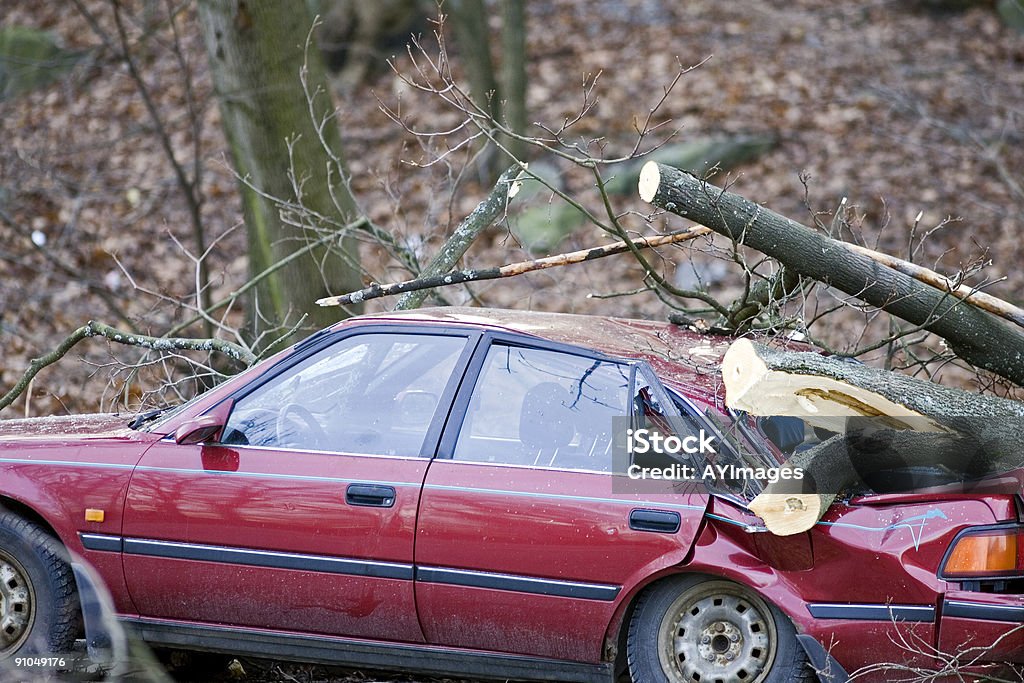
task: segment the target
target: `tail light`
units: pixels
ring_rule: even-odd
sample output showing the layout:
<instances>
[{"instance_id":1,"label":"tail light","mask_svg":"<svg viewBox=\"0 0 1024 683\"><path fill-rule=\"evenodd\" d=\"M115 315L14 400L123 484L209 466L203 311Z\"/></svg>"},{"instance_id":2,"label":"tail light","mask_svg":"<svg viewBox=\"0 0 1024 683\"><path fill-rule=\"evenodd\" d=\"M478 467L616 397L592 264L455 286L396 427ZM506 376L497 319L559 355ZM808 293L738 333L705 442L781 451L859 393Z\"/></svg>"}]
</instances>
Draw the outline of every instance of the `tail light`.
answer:
<instances>
[{"instance_id":1,"label":"tail light","mask_svg":"<svg viewBox=\"0 0 1024 683\"><path fill-rule=\"evenodd\" d=\"M939 576L944 579L963 580L991 578L1024 577L1024 526L1010 526L984 527L964 530L956 537L945 557Z\"/></svg>"}]
</instances>

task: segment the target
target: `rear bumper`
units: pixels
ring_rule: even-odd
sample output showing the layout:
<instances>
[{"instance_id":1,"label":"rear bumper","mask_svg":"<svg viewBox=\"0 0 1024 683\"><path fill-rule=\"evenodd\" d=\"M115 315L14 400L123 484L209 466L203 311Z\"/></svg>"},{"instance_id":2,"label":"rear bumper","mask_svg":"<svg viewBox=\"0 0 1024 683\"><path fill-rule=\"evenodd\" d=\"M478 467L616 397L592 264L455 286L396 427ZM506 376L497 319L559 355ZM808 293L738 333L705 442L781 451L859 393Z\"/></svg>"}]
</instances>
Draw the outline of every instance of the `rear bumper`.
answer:
<instances>
[{"instance_id":1,"label":"rear bumper","mask_svg":"<svg viewBox=\"0 0 1024 683\"><path fill-rule=\"evenodd\" d=\"M970 592L949 592L945 597L942 607L939 634L939 650L945 653L957 655L962 664L1002 662L1013 664L1024 664L1024 595L999 595Z\"/></svg>"}]
</instances>

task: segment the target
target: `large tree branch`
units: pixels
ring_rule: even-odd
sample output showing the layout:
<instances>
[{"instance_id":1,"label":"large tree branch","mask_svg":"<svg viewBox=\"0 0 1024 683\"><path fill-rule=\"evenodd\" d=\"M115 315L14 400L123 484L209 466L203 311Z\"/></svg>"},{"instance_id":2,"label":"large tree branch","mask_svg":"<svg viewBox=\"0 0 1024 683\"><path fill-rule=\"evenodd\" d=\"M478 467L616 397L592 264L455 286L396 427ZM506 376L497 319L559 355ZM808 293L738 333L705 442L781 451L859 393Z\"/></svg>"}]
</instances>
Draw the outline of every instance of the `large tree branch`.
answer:
<instances>
[{"instance_id":1,"label":"large tree branch","mask_svg":"<svg viewBox=\"0 0 1024 683\"><path fill-rule=\"evenodd\" d=\"M904 273L882 264L838 241L693 175L665 165L650 162L642 169L639 188L641 198L661 208L702 224L740 244L751 247L777 260L793 272L824 283L945 338L956 355L969 362L1024 386L1024 334L971 304L973 297L963 300L946 291L927 285Z\"/></svg>"},{"instance_id":2,"label":"large tree branch","mask_svg":"<svg viewBox=\"0 0 1024 683\"><path fill-rule=\"evenodd\" d=\"M534 260L519 262L499 267L458 271L390 284L375 284L369 287L343 295L319 299L316 303L321 306L341 306L387 296L472 282L511 277L534 271L589 261L637 249L646 249L689 240L710 233L707 228L698 226L684 231L629 242L621 241L607 245Z\"/></svg>"},{"instance_id":3,"label":"large tree branch","mask_svg":"<svg viewBox=\"0 0 1024 683\"><path fill-rule=\"evenodd\" d=\"M503 216L511 199L516 194L518 186L517 180L520 170L519 166L512 166L503 173L489 194L460 224L445 243L435 257L420 274L420 279L438 276L446 273L452 269L479 235ZM407 292L399 300L395 309L400 310L414 309L420 307L427 295L426 289Z\"/></svg>"},{"instance_id":4,"label":"large tree branch","mask_svg":"<svg viewBox=\"0 0 1024 683\"><path fill-rule=\"evenodd\" d=\"M784 535L805 531L815 524L840 492L873 476L884 484L895 472L945 470L964 482L1006 472L1022 466L1019 443L1024 421L1024 403L992 396L975 394L908 376L809 352L787 352L739 339L732 344L721 362L728 407L762 417L793 416L812 426L843 434L808 450L795 452L785 466L805 471L806 477L797 491L785 480L769 486L749 506L773 532Z\"/></svg>"},{"instance_id":5,"label":"large tree branch","mask_svg":"<svg viewBox=\"0 0 1024 683\"><path fill-rule=\"evenodd\" d=\"M67 336L56 348L40 357L33 359L19 381L5 394L0 399L0 411L10 405L29 385L35 376L44 368L58 361L70 351L77 343L86 338L100 336L117 343L159 351L186 350L219 352L248 366L256 362L257 358L251 351L229 341L209 338L203 339L164 337L156 337L122 331L100 322L90 321Z\"/></svg>"},{"instance_id":6,"label":"large tree branch","mask_svg":"<svg viewBox=\"0 0 1024 683\"><path fill-rule=\"evenodd\" d=\"M846 244L849 248L870 258L875 261L940 290L949 292L954 297L967 301L977 307L1007 320L1024 328L1024 309L973 287L961 283L955 278L947 277L930 269L897 257L854 244Z\"/></svg>"}]
</instances>

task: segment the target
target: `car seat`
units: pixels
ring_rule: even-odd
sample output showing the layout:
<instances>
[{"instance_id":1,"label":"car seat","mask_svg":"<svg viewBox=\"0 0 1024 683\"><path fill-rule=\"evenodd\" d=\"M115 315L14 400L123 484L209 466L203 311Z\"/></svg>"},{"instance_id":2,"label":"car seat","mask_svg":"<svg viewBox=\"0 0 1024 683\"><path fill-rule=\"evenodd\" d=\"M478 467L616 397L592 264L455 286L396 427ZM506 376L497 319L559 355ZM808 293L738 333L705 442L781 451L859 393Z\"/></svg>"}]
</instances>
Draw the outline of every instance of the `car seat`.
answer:
<instances>
[{"instance_id":1,"label":"car seat","mask_svg":"<svg viewBox=\"0 0 1024 683\"><path fill-rule=\"evenodd\" d=\"M556 382L543 382L529 389L524 396L520 414L519 435L523 448L524 464L552 466L559 451L569 445L576 433L573 414L568 405L570 397L567 391Z\"/></svg>"}]
</instances>

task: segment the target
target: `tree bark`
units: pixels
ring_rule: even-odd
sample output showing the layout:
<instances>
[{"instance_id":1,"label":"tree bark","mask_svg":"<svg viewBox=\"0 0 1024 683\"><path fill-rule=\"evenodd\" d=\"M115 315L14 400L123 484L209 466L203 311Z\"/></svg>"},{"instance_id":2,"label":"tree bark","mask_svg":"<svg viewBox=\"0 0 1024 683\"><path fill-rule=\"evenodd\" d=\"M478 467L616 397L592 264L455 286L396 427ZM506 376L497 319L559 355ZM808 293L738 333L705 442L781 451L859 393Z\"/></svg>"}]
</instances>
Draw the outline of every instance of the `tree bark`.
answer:
<instances>
[{"instance_id":1,"label":"tree bark","mask_svg":"<svg viewBox=\"0 0 1024 683\"><path fill-rule=\"evenodd\" d=\"M975 478L998 473L1000 468L979 468L969 439L960 435L945 433L926 433L877 428L877 422L869 418L855 421L847 432L833 437L808 450L796 453L781 466L793 472L800 471L803 477L798 480L783 480L767 486L750 504L750 509L762 519L769 531L777 535L790 535L807 531L817 523L839 495L855 487L866 491L866 480L873 480L876 486L888 479L940 465L956 473L970 473Z\"/></svg>"},{"instance_id":2,"label":"tree bark","mask_svg":"<svg viewBox=\"0 0 1024 683\"><path fill-rule=\"evenodd\" d=\"M316 127L332 111L324 70L316 49L304 54L304 46L312 22L303 3L286 3L273 0L201 0L198 13L235 172L247 182L239 182L248 236L250 274L257 275L318 236L314 231L287 225L280 219L278 206L267 196L297 202L341 225L350 222L356 214L354 202L340 175L345 172L332 158L341 159L339 131L332 121L323 127L323 145ZM326 312L313 304L316 299L340 291L347 291L360 286L357 242L346 236L333 253L328 246L313 249L261 281L249 311L254 335L264 327L286 326L304 315L311 326L321 327L336 321L338 312ZM310 107L299 77L305 63L309 90L316 97ZM301 197L296 197L289 170L301 186ZM308 226L312 229L328 229L324 226Z\"/></svg>"},{"instance_id":3,"label":"tree bark","mask_svg":"<svg viewBox=\"0 0 1024 683\"><path fill-rule=\"evenodd\" d=\"M927 285L880 263L840 242L735 194L728 192L693 175L665 165L650 162L642 169L639 185L641 198L661 208L706 226L716 232L774 258L795 273L814 279L930 331L945 339L956 354L965 360L1024 386L1024 335L966 301Z\"/></svg>"},{"instance_id":4,"label":"tree bark","mask_svg":"<svg viewBox=\"0 0 1024 683\"><path fill-rule=\"evenodd\" d=\"M728 407L761 415L796 415L822 428L839 431L846 417L888 417L892 428L940 431L948 428L961 429L960 420L987 419L1024 419L1024 403L988 395L976 394L865 365L855 361L824 356L818 353L783 351L740 338L732 344L721 361Z\"/></svg>"},{"instance_id":5,"label":"tree bark","mask_svg":"<svg viewBox=\"0 0 1024 683\"><path fill-rule=\"evenodd\" d=\"M1024 327L1024 309L968 285L960 284L930 269L893 256L853 244L846 244L849 248L895 270L942 291L947 292L960 299L969 301L974 306L1012 322L1018 326Z\"/></svg>"},{"instance_id":6,"label":"tree bark","mask_svg":"<svg viewBox=\"0 0 1024 683\"><path fill-rule=\"evenodd\" d=\"M782 536L797 534L807 530L817 523L833 502L839 491L856 479L845 446L843 437L836 436L813 449L787 461L782 467L795 471L802 470L805 478L796 487L791 480L778 485L770 485L750 503L749 509L762 519L770 532Z\"/></svg>"}]
</instances>

